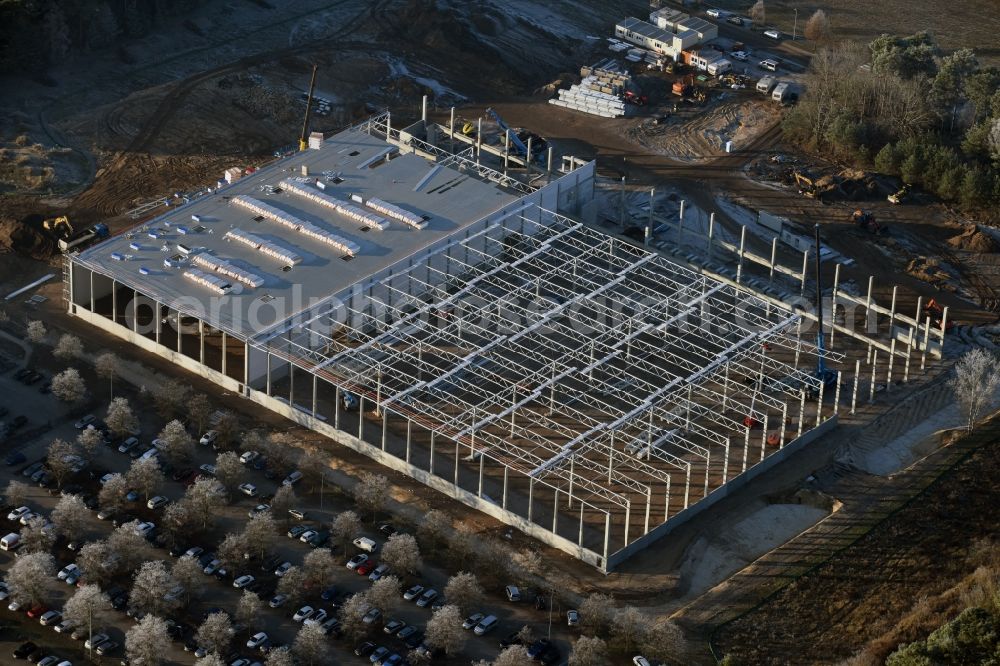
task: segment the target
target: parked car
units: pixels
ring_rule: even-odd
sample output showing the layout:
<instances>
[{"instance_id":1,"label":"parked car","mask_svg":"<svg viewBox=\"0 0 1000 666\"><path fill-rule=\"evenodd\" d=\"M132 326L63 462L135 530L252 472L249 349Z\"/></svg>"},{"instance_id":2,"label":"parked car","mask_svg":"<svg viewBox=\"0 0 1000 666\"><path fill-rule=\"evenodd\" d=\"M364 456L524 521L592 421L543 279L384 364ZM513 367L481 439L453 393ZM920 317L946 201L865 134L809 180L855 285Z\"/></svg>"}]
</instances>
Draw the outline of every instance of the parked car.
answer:
<instances>
[{"instance_id":1,"label":"parked car","mask_svg":"<svg viewBox=\"0 0 1000 666\"><path fill-rule=\"evenodd\" d=\"M258 456L258 452L250 450L243 453L239 458L241 463L245 465L252 463Z\"/></svg>"},{"instance_id":2,"label":"parked car","mask_svg":"<svg viewBox=\"0 0 1000 666\"><path fill-rule=\"evenodd\" d=\"M118 448L118 452L125 454L129 453L135 449L139 444L138 438L134 437L127 437Z\"/></svg>"},{"instance_id":3,"label":"parked car","mask_svg":"<svg viewBox=\"0 0 1000 666\"><path fill-rule=\"evenodd\" d=\"M485 613L477 612L467 617L464 621L462 625L462 629L468 630L472 629L482 621L485 617Z\"/></svg>"},{"instance_id":4,"label":"parked car","mask_svg":"<svg viewBox=\"0 0 1000 666\"><path fill-rule=\"evenodd\" d=\"M732 24L742 26L745 22L743 18L739 16L732 16L727 19L727 21Z\"/></svg>"},{"instance_id":5,"label":"parked car","mask_svg":"<svg viewBox=\"0 0 1000 666\"><path fill-rule=\"evenodd\" d=\"M307 605L300 608L292 617L294 622L302 622L311 615L315 609L311 606Z\"/></svg>"},{"instance_id":6,"label":"parked car","mask_svg":"<svg viewBox=\"0 0 1000 666\"><path fill-rule=\"evenodd\" d=\"M57 573L57 580L66 580L69 575L79 572L79 567L74 563L72 563L67 565Z\"/></svg>"},{"instance_id":7,"label":"parked car","mask_svg":"<svg viewBox=\"0 0 1000 666\"><path fill-rule=\"evenodd\" d=\"M390 568L388 564L380 564L371 571L369 575L369 580L374 582L380 579L386 575L390 572Z\"/></svg>"},{"instance_id":8,"label":"parked car","mask_svg":"<svg viewBox=\"0 0 1000 666\"><path fill-rule=\"evenodd\" d=\"M505 594L509 601L514 602L519 602L521 599L521 593L518 587L509 585L505 587Z\"/></svg>"},{"instance_id":9,"label":"parked car","mask_svg":"<svg viewBox=\"0 0 1000 666\"><path fill-rule=\"evenodd\" d=\"M259 504L254 507L248 511L248 517L252 517L255 515L269 511L271 507L267 504Z\"/></svg>"},{"instance_id":10,"label":"parked car","mask_svg":"<svg viewBox=\"0 0 1000 666\"><path fill-rule=\"evenodd\" d=\"M218 436L218 432L215 430L208 430L203 434L199 440L200 445L211 445L217 440Z\"/></svg>"},{"instance_id":11,"label":"parked car","mask_svg":"<svg viewBox=\"0 0 1000 666\"><path fill-rule=\"evenodd\" d=\"M34 643L29 641L23 643L14 650L12 656L16 659L26 659L38 650L38 646Z\"/></svg>"},{"instance_id":12,"label":"parked car","mask_svg":"<svg viewBox=\"0 0 1000 666\"><path fill-rule=\"evenodd\" d=\"M31 513L31 509L26 506L23 506L15 508L8 513L7 518L10 521L18 521L26 514Z\"/></svg>"},{"instance_id":13,"label":"parked car","mask_svg":"<svg viewBox=\"0 0 1000 666\"><path fill-rule=\"evenodd\" d=\"M144 537L148 537L152 533L155 528L155 524L151 522L147 522L143 521L145 522L140 522L135 526L135 530L137 534Z\"/></svg>"},{"instance_id":14,"label":"parked car","mask_svg":"<svg viewBox=\"0 0 1000 666\"><path fill-rule=\"evenodd\" d=\"M60 623L62 620L62 612L55 610L50 610L41 615L39 621L42 626L53 626Z\"/></svg>"},{"instance_id":15,"label":"parked car","mask_svg":"<svg viewBox=\"0 0 1000 666\"><path fill-rule=\"evenodd\" d=\"M481 636L495 629L499 622L498 618L493 615L488 615L479 622L474 628L474 635Z\"/></svg>"},{"instance_id":16,"label":"parked car","mask_svg":"<svg viewBox=\"0 0 1000 666\"><path fill-rule=\"evenodd\" d=\"M287 533L288 538L297 539L305 532L310 528L304 525L295 525L290 528Z\"/></svg>"},{"instance_id":17,"label":"parked car","mask_svg":"<svg viewBox=\"0 0 1000 666\"><path fill-rule=\"evenodd\" d=\"M241 589L253 583L255 579L254 576L247 574L248 575L243 575L235 579L233 583L233 588Z\"/></svg>"},{"instance_id":18,"label":"parked car","mask_svg":"<svg viewBox=\"0 0 1000 666\"><path fill-rule=\"evenodd\" d=\"M376 649L376 645L369 641L367 641L362 643L355 648L354 652L356 656L364 657L369 655Z\"/></svg>"},{"instance_id":19,"label":"parked car","mask_svg":"<svg viewBox=\"0 0 1000 666\"><path fill-rule=\"evenodd\" d=\"M428 589L416 600L416 605L419 607L427 607L438 598L439 594L436 590Z\"/></svg>"},{"instance_id":20,"label":"parked car","mask_svg":"<svg viewBox=\"0 0 1000 666\"><path fill-rule=\"evenodd\" d=\"M26 459L25 455L22 452L16 451L9 454L5 459L5 465L12 466L23 463Z\"/></svg>"},{"instance_id":21,"label":"parked car","mask_svg":"<svg viewBox=\"0 0 1000 666\"><path fill-rule=\"evenodd\" d=\"M328 618L329 614L325 609L316 609L304 620L304 624L307 625L321 624Z\"/></svg>"},{"instance_id":22,"label":"parked car","mask_svg":"<svg viewBox=\"0 0 1000 666\"><path fill-rule=\"evenodd\" d=\"M422 585L416 584L404 592L403 595L404 600L411 601L415 600L423 593L426 588ZM362 557L360 555L355 557Z\"/></svg>"},{"instance_id":23,"label":"parked car","mask_svg":"<svg viewBox=\"0 0 1000 666\"><path fill-rule=\"evenodd\" d=\"M567 626L573 627L578 625L580 621L580 616L578 610L572 609L567 611Z\"/></svg>"},{"instance_id":24,"label":"parked car","mask_svg":"<svg viewBox=\"0 0 1000 666\"><path fill-rule=\"evenodd\" d=\"M203 573L207 575L213 575L221 568L222 564L221 560L217 559L212 559L203 569Z\"/></svg>"},{"instance_id":25,"label":"parked car","mask_svg":"<svg viewBox=\"0 0 1000 666\"><path fill-rule=\"evenodd\" d=\"M352 541L353 545L363 551L369 553L374 553L377 549L377 543L372 539L367 537L359 536Z\"/></svg>"},{"instance_id":26,"label":"parked car","mask_svg":"<svg viewBox=\"0 0 1000 666\"><path fill-rule=\"evenodd\" d=\"M372 624L376 622L381 618L382 614L379 608L370 608L361 619L364 624Z\"/></svg>"},{"instance_id":27,"label":"parked car","mask_svg":"<svg viewBox=\"0 0 1000 666\"><path fill-rule=\"evenodd\" d=\"M74 423L74 427L79 430L81 430L87 426L93 423L98 419L92 414L88 414L83 417Z\"/></svg>"},{"instance_id":28,"label":"parked car","mask_svg":"<svg viewBox=\"0 0 1000 666\"><path fill-rule=\"evenodd\" d=\"M407 626L405 622L400 620L394 619L387 621L383 627L383 632L389 635L393 635L403 628Z\"/></svg>"},{"instance_id":29,"label":"parked car","mask_svg":"<svg viewBox=\"0 0 1000 666\"><path fill-rule=\"evenodd\" d=\"M268 641L268 635L263 632L259 632L250 637L250 638L246 643L246 647L252 649L256 649Z\"/></svg>"},{"instance_id":30,"label":"parked car","mask_svg":"<svg viewBox=\"0 0 1000 666\"><path fill-rule=\"evenodd\" d=\"M278 594L270 599L269 606L272 608L278 608L285 604L288 600L288 596L284 594Z\"/></svg>"},{"instance_id":31,"label":"parked car","mask_svg":"<svg viewBox=\"0 0 1000 666\"><path fill-rule=\"evenodd\" d=\"M258 495L257 488L254 484L250 483L243 483L238 486L239 490L244 494L250 497L254 497Z\"/></svg>"},{"instance_id":32,"label":"parked car","mask_svg":"<svg viewBox=\"0 0 1000 666\"><path fill-rule=\"evenodd\" d=\"M278 577L283 577L293 566L291 562L285 561L278 566L274 570L274 575Z\"/></svg>"},{"instance_id":33,"label":"parked car","mask_svg":"<svg viewBox=\"0 0 1000 666\"><path fill-rule=\"evenodd\" d=\"M371 559L367 560L369 561L363 563L356 568L356 574L364 576L369 576L374 569L377 564Z\"/></svg>"},{"instance_id":34,"label":"parked car","mask_svg":"<svg viewBox=\"0 0 1000 666\"><path fill-rule=\"evenodd\" d=\"M781 34L779 30L773 29L769 29L764 31L764 36L768 37L774 40L781 40Z\"/></svg>"},{"instance_id":35,"label":"parked car","mask_svg":"<svg viewBox=\"0 0 1000 666\"><path fill-rule=\"evenodd\" d=\"M303 478L303 474L298 470L292 472L282 481L282 485L287 486L292 486L298 483Z\"/></svg>"},{"instance_id":36,"label":"parked car","mask_svg":"<svg viewBox=\"0 0 1000 666\"><path fill-rule=\"evenodd\" d=\"M641 655L637 655L633 657L632 662L634 666L651 666L651 662L645 657Z\"/></svg>"},{"instance_id":37,"label":"parked car","mask_svg":"<svg viewBox=\"0 0 1000 666\"><path fill-rule=\"evenodd\" d=\"M415 634L419 633L419 628L413 625L408 625L396 632L396 637L404 642L409 639Z\"/></svg>"},{"instance_id":38,"label":"parked car","mask_svg":"<svg viewBox=\"0 0 1000 666\"><path fill-rule=\"evenodd\" d=\"M293 508L288 510L289 515L293 518L300 521L305 520L307 516L306 512L304 510L298 509Z\"/></svg>"},{"instance_id":39,"label":"parked car","mask_svg":"<svg viewBox=\"0 0 1000 666\"><path fill-rule=\"evenodd\" d=\"M207 463L199 466L199 469L203 472L211 476L215 476L216 472L216 469L214 465L208 464Z\"/></svg>"},{"instance_id":40,"label":"parked car","mask_svg":"<svg viewBox=\"0 0 1000 666\"><path fill-rule=\"evenodd\" d=\"M372 664L382 664L383 660L387 658L391 650L383 646L379 646L372 651L369 656L369 659Z\"/></svg>"},{"instance_id":41,"label":"parked car","mask_svg":"<svg viewBox=\"0 0 1000 666\"><path fill-rule=\"evenodd\" d=\"M109 640L104 642L97 646L95 652L100 656L105 656L110 654L114 652L118 649L119 645L116 641Z\"/></svg>"},{"instance_id":42,"label":"parked car","mask_svg":"<svg viewBox=\"0 0 1000 666\"><path fill-rule=\"evenodd\" d=\"M321 627L325 634L332 634L339 636L342 630L341 629L339 620L333 617L326 620L321 626Z\"/></svg>"},{"instance_id":43,"label":"parked car","mask_svg":"<svg viewBox=\"0 0 1000 666\"><path fill-rule=\"evenodd\" d=\"M87 640L84 644L84 648L89 650L95 648L102 643L110 639L109 635L105 633L98 633Z\"/></svg>"},{"instance_id":44,"label":"parked car","mask_svg":"<svg viewBox=\"0 0 1000 666\"><path fill-rule=\"evenodd\" d=\"M350 570L354 570L363 563L368 561L369 557L366 553L361 553L356 555L349 560L346 565L346 568Z\"/></svg>"},{"instance_id":45,"label":"parked car","mask_svg":"<svg viewBox=\"0 0 1000 666\"><path fill-rule=\"evenodd\" d=\"M744 51L731 52L730 56L734 59L739 61L744 62L748 60L748 54Z\"/></svg>"},{"instance_id":46,"label":"parked car","mask_svg":"<svg viewBox=\"0 0 1000 666\"><path fill-rule=\"evenodd\" d=\"M152 510L156 510L161 508L167 505L170 501L166 496L158 495L148 500L147 504L147 508Z\"/></svg>"}]
</instances>

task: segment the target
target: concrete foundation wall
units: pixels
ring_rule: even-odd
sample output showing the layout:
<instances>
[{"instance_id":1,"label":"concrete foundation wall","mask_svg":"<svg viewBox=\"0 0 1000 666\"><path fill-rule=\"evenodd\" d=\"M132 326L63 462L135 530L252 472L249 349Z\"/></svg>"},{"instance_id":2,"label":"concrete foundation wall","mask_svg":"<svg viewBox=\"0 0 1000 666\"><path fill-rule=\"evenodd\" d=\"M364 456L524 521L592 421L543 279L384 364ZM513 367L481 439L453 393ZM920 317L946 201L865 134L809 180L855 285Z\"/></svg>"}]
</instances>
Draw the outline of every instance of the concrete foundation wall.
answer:
<instances>
[{"instance_id":1,"label":"concrete foundation wall","mask_svg":"<svg viewBox=\"0 0 1000 666\"><path fill-rule=\"evenodd\" d=\"M742 488L762 474L768 471L836 427L838 421L837 416L833 415L819 426L805 433L791 442L715 490L711 494L671 517L667 522L660 525L621 549L609 555L606 572L612 570L632 556L664 537L672 533L676 528L689 521L704 511Z\"/></svg>"}]
</instances>

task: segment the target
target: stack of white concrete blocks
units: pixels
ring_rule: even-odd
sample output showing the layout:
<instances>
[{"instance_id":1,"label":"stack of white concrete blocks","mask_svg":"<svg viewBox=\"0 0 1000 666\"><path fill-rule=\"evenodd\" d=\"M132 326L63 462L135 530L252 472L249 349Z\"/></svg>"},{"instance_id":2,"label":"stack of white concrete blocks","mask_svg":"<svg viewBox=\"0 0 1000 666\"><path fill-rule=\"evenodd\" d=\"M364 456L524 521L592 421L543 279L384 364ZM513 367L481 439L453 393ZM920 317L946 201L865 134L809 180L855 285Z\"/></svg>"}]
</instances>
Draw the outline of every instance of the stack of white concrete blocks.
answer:
<instances>
[{"instance_id":1,"label":"stack of white concrete blocks","mask_svg":"<svg viewBox=\"0 0 1000 666\"><path fill-rule=\"evenodd\" d=\"M626 115L625 102L617 96L593 89L592 86L600 85L596 77L588 76L583 79L580 84L574 85L567 90L558 90L558 97L548 100L552 104L603 117L611 118L622 117Z\"/></svg>"}]
</instances>

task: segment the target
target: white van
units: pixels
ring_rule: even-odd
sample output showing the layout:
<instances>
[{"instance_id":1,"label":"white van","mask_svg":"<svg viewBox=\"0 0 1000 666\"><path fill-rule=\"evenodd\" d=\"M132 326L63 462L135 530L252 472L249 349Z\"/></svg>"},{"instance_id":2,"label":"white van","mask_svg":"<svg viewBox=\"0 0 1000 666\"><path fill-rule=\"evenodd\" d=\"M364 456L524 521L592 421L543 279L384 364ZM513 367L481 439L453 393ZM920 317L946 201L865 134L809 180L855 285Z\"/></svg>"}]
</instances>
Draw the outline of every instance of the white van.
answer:
<instances>
[{"instance_id":1,"label":"white van","mask_svg":"<svg viewBox=\"0 0 1000 666\"><path fill-rule=\"evenodd\" d=\"M710 17L715 18L722 18L723 14L722 10L714 8L706 10L706 14Z\"/></svg>"},{"instance_id":2,"label":"white van","mask_svg":"<svg viewBox=\"0 0 1000 666\"><path fill-rule=\"evenodd\" d=\"M781 34L778 30L770 29L763 32L764 36L768 37L775 40L781 40Z\"/></svg>"},{"instance_id":3,"label":"white van","mask_svg":"<svg viewBox=\"0 0 1000 666\"><path fill-rule=\"evenodd\" d=\"M366 537L358 537L353 540L353 545L363 551L370 553L374 553L377 549L377 544L373 539Z\"/></svg>"},{"instance_id":4,"label":"white van","mask_svg":"<svg viewBox=\"0 0 1000 666\"><path fill-rule=\"evenodd\" d=\"M0 549L7 551L12 551L17 549L21 544L21 538L19 534L15 533L9 533L0 540Z\"/></svg>"},{"instance_id":5,"label":"white van","mask_svg":"<svg viewBox=\"0 0 1000 666\"><path fill-rule=\"evenodd\" d=\"M787 100L791 92L790 87L788 83L779 83L772 92L772 100L783 103Z\"/></svg>"},{"instance_id":6,"label":"white van","mask_svg":"<svg viewBox=\"0 0 1000 666\"><path fill-rule=\"evenodd\" d=\"M756 90L766 95L771 93L777 82L775 78L770 76L766 76L761 78L756 85Z\"/></svg>"},{"instance_id":7,"label":"white van","mask_svg":"<svg viewBox=\"0 0 1000 666\"><path fill-rule=\"evenodd\" d=\"M718 76L724 73L732 70L732 65L730 61L726 59L721 59L708 64L707 73L713 76Z\"/></svg>"},{"instance_id":8,"label":"white van","mask_svg":"<svg viewBox=\"0 0 1000 666\"><path fill-rule=\"evenodd\" d=\"M777 70L779 66L779 62L775 60L771 59L767 59L759 62L759 66L762 68L773 72Z\"/></svg>"}]
</instances>

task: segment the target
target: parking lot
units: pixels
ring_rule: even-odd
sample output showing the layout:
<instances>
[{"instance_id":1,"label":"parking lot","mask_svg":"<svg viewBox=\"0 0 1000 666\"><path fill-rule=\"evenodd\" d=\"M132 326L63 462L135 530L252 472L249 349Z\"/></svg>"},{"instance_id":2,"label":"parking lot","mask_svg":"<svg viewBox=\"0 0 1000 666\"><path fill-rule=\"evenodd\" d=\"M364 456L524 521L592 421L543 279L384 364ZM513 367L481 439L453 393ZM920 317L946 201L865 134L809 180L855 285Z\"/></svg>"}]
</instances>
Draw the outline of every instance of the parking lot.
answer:
<instances>
[{"instance_id":1,"label":"parking lot","mask_svg":"<svg viewBox=\"0 0 1000 666\"><path fill-rule=\"evenodd\" d=\"M24 413L28 422L11 437L2 449L8 463L0 469L0 487L14 480L31 483L22 473L44 461L49 443L56 438L73 442L80 431L74 425L81 415L40 390L39 381L28 386L12 378L18 366L12 363L0 377L6 405L17 406L5 419ZM205 575L205 583L185 609L170 617L182 626L166 658L172 663L194 663L192 637L209 609L223 609L234 617L242 590L233 587L233 578L246 574L254 576L253 589L266 604L274 597L278 579L273 570L276 562L300 565L312 547L296 538L279 536L271 553L223 576ZM130 396L140 420L139 444L130 452L120 453L117 439L100 448L88 466L62 484L88 499L95 508L87 520L86 540L106 538L117 524L131 519L159 523L164 508L149 509L142 496L127 504L124 514L99 520L95 502L103 475L126 472L136 455L147 447L165 423L151 408L141 408L137 396ZM435 603L420 608L414 601L400 598L393 608L384 609L380 620L371 624L367 635L357 642L329 635L329 663L370 663L369 652L406 655L408 648L403 639L409 638L411 648L423 633ZM482 637L469 628L464 652L447 663L465 663L480 658L491 659L499 652L501 639L529 624L536 637L548 634L549 609L536 610L527 591L521 603L510 603L500 589L488 589L481 613L499 618ZM237 492L215 519L211 531L173 549L153 546L153 558L166 561L169 568L185 546L203 548L205 556L213 552L228 533L242 531L251 509L274 494L283 479L247 464L247 481L256 486L257 498ZM0 614L17 628L0 635L0 654L9 655L25 639L39 644L41 653L83 662L83 643L25 616L24 610L12 611L4 607ZM328 486L322 496L300 483L296 487L304 520L289 516L276 516L282 529L297 537L303 529L328 530L331 521L339 512L356 508L351 497ZM243 657L253 662L265 659L259 651L245 647L249 638L259 630L267 633L271 645L292 644L301 624L291 618L300 608L289 604L276 608L267 607L256 624L239 628L227 664ZM338 568L333 591L312 590L301 604L327 611L331 618L350 595L367 589L372 582L344 566ZM180 499L200 466L214 463L217 453L212 446L197 445L188 475L169 468L157 493L172 501ZM423 553L425 563L419 575L401 577L402 590L418 584L441 592L452 572L444 568L439 554ZM552 635L559 651L546 654L546 663L564 663L573 629L566 627L565 609L555 608ZM123 655L124 634L134 623L125 613L127 604L115 613L105 632L119 646L103 658L117 663ZM32 511L48 517L59 500L59 490L33 484L25 503ZM377 549L386 541L388 529L378 529L390 519L383 515L376 524L365 522L361 535L377 544L366 572L378 562ZM53 579L48 607L60 610L75 588ZM59 569L73 562L77 554L60 542L52 549ZM344 563L361 551L351 546L346 554L336 545L334 559ZM0 550L0 570L6 571L14 561L14 553ZM104 588L131 589L129 577L120 576ZM91 409L99 426L107 396L102 396L101 407ZM16 521L7 520L2 534L21 530ZM397 633L406 628L402 639L384 632L386 624ZM1 521L13 507L6 502ZM399 526L409 532L413 526Z\"/></svg>"}]
</instances>

